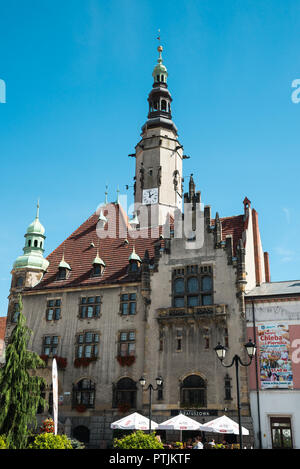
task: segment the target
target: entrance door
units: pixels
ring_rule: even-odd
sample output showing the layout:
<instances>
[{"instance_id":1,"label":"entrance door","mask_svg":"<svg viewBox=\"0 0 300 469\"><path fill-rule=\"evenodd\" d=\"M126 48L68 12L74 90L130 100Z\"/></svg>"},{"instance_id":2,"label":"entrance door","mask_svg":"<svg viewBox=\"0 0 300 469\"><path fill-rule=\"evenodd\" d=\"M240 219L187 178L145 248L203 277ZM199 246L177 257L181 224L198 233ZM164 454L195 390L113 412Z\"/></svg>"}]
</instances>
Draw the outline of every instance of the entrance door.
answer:
<instances>
[{"instance_id":1,"label":"entrance door","mask_svg":"<svg viewBox=\"0 0 300 469\"><path fill-rule=\"evenodd\" d=\"M291 449L293 446L292 440L292 436L291 421L289 417L270 417L271 424L272 446L273 449Z\"/></svg>"}]
</instances>

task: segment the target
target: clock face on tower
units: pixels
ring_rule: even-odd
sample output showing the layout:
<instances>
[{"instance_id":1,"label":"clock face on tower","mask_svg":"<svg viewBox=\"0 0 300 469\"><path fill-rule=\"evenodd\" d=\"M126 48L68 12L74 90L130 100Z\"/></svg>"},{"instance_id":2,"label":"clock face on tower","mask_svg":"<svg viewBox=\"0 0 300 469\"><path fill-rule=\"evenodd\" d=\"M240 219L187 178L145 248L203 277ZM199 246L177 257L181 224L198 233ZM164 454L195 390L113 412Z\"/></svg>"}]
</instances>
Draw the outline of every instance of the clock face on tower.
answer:
<instances>
[{"instance_id":1,"label":"clock face on tower","mask_svg":"<svg viewBox=\"0 0 300 469\"><path fill-rule=\"evenodd\" d=\"M154 188L150 189L144 189L143 192L143 196L142 203L146 205L150 204L154 204L158 203L158 188Z\"/></svg>"}]
</instances>

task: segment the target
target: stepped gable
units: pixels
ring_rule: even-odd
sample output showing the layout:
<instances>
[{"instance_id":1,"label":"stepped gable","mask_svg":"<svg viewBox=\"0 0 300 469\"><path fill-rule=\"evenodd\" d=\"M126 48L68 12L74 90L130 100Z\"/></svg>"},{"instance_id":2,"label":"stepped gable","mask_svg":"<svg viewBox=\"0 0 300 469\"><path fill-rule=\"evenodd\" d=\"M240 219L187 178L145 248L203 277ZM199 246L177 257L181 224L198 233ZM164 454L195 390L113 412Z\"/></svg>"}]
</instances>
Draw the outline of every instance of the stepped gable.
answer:
<instances>
[{"instance_id":1,"label":"stepped gable","mask_svg":"<svg viewBox=\"0 0 300 469\"><path fill-rule=\"evenodd\" d=\"M130 237L129 232L130 228L127 215L119 204L109 204L101 208L108 221L106 228L109 237L99 238L96 231L99 215L98 211L92 215L59 246L48 256L49 266L42 280L33 290L52 289L71 287L98 285L136 281L137 277L128 273L129 257L134 247L136 252L142 260L146 250L148 250L150 262L154 259L155 244L158 240L162 230L161 228L151 235L151 229L139 230L140 235L144 233L148 237ZM106 267L101 277L92 277L93 263L98 250L100 258L105 262ZM57 280L58 267L64 255L65 262L71 267L70 275L64 280ZM115 227L112 219L116 220ZM126 238L129 243L124 243Z\"/></svg>"},{"instance_id":2,"label":"stepped gable","mask_svg":"<svg viewBox=\"0 0 300 469\"><path fill-rule=\"evenodd\" d=\"M232 235L233 251L235 255L239 239L243 239L243 233L245 229L244 215L235 216L222 218L220 218L222 229L222 240L225 241L227 235ZM211 221L211 225L215 225L215 221L213 218Z\"/></svg>"}]
</instances>

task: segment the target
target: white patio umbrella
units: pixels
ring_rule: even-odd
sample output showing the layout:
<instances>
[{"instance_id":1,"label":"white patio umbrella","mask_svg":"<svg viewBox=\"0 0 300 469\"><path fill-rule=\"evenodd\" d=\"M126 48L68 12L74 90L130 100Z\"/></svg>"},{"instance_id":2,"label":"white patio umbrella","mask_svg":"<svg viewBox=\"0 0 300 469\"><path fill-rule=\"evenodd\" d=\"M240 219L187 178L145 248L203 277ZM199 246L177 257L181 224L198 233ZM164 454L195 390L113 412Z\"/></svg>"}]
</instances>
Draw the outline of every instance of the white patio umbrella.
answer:
<instances>
[{"instance_id":1,"label":"white patio umbrella","mask_svg":"<svg viewBox=\"0 0 300 469\"><path fill-rule=\"evenodd\" d=\"M214 431L218 433L236 434L237 436L239 433L239 427L238 423L237 423L228 417L224 415L211 421L205 423L205 426L210 428ZM245 435L249 435L249 431L246 428L242 427L242 434Z\"/></svg>"},{"instance_id":2,"label":"white patio umbrella","mask_svg":"<svg viewBox=\"0 0 300 469\"><path fill-rule=\"evenodd\" d=\"M182 441L182 431L190 430L191 431L205 431L214 432L211 428L201 424L195 420L189 417L182 414L178 414L178 415L158 425L159 430L180 430L180 441Z\"/></svg>"},{"instance_id":3,"label":"white patio umbrella","mask_svg":"<svg viewBox=\"0 0 300 469\"><path fill-rule=\"evenodd\" d=\"M112 429L133 430L148 430L149 428L149 419L146 417L136 412L134 413L116 421L110 424ZM151 429L157 429L158 425L158 424L151 420Z\"/></svg>"}]
</instances>

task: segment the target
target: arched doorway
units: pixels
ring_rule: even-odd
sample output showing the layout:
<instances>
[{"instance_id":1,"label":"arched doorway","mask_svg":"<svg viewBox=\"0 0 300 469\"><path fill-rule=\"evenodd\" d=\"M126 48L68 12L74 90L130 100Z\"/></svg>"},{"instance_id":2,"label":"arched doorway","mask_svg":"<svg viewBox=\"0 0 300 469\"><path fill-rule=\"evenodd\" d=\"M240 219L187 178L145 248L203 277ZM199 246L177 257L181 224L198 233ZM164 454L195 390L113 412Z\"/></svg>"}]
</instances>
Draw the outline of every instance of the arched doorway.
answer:
<instances>
[{"instance_id":1,"label":"arched doorway","mask_svg":"<svg viewBox=\"0 0 300 469\"><path fill-rule=\"evenodd\" d=\"M85 426L81 425L74 428L72 433L74 438L79 441L83 443L88 444L90 439L90 430Z\"/></svg>"}]
</instances>

